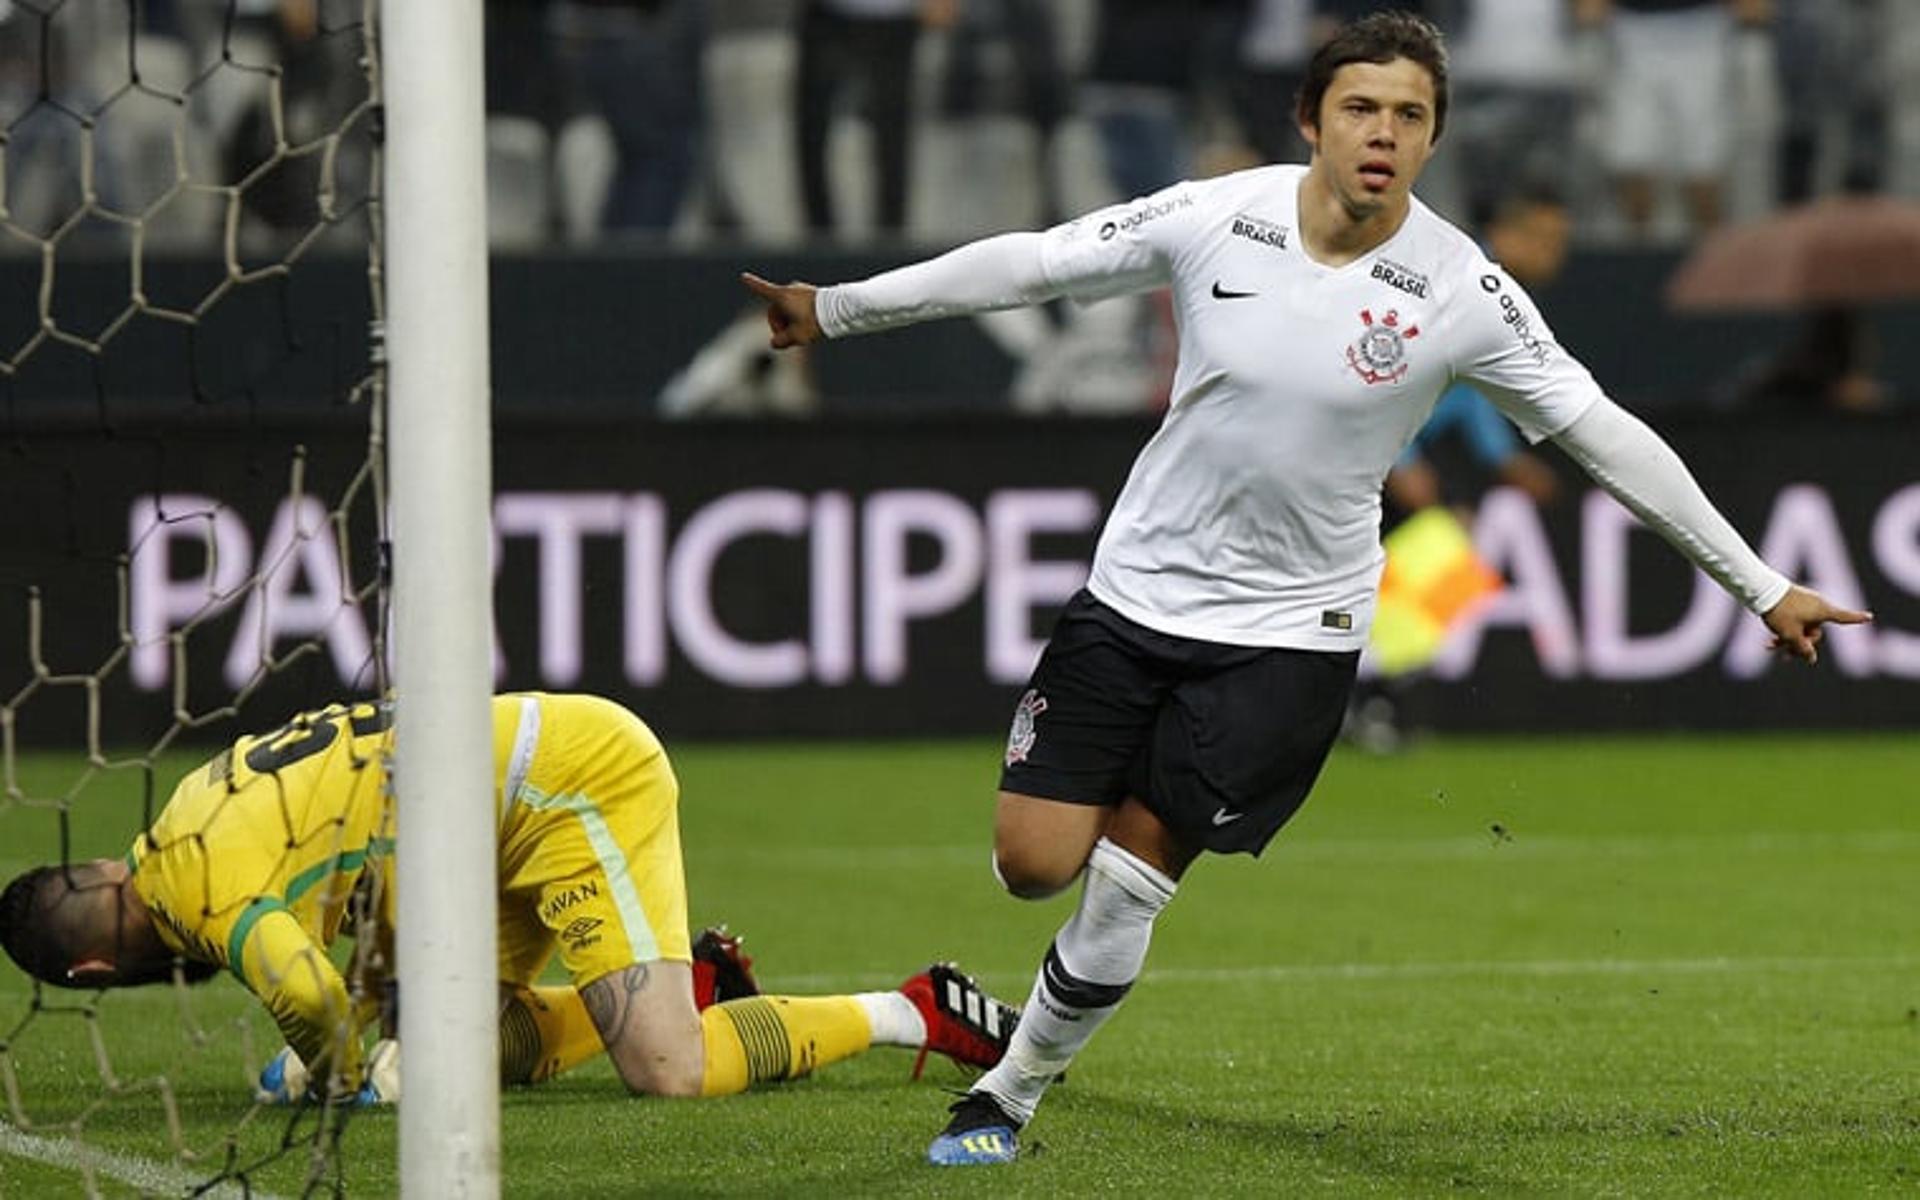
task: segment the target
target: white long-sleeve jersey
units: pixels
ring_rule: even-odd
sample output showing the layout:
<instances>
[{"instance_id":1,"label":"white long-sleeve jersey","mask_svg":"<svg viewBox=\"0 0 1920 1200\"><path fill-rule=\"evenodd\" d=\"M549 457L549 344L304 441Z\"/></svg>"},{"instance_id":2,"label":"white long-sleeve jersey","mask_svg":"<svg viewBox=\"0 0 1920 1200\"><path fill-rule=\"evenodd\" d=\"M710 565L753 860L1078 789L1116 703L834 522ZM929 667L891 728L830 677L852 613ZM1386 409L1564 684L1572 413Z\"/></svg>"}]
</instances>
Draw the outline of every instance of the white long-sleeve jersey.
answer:
<instances>
[{"instance_id":1,"label":"white long-sleeve jersey","mask_svg":"<svg viewBox=\"0 0 1920 1200\"><path fill-rule=\"evenodd\" d=\"M1586 368L1560 346L1524 291L1463 233L1416 200L1401 227L1379 247L1343 267L1320 265L1300 246L1296 199L1306 168L1278 165L1187 183L1035 233L1001 235L865 281L821 289L815 302L823 332L835 338L936 317L1018 306L1062 295L1083 301L1170 285L1180 338L1169 412L1135 463L1099 539L1088 586L1101 600L1138 623L1170 634L1229 644L1343 650L1364 645L1384 556L1379 541L1382 479L1454 380L1474 383L1533 441L1553 436L1600 482L1755 612L1771 608L1789 588L1717 513L1665 442L1606 398Z\"/></svg>"}]
</instances>

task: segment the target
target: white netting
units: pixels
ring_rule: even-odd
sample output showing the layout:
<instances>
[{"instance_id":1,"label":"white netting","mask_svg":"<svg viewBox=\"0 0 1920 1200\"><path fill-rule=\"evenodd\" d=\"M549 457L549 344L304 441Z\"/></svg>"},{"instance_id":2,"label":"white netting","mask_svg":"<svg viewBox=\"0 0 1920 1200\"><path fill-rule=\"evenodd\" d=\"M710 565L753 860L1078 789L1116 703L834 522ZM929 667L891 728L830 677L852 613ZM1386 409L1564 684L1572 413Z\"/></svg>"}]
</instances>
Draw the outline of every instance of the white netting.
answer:
<instances>
[{"instance_id":1,"label":"white netting","mask_svg":"<svg viewBox=\"0 0 1920 1200\"><path fill-rule=\"evenodd\" d=\"M155 818L178 778L240 732L263 732L299 710L385 691L382 532L386 528L377 354L379 115L371 0L0 0L0 667L0 885L33 865L119 857ZM353 1176L339 1151L340 1113L261 1109L248 1084L280 1039L252 996L231 978L98 993L45 987L0 961L0 1177L99 1191L344 1190Z\"/></svg>"}]
</instances>

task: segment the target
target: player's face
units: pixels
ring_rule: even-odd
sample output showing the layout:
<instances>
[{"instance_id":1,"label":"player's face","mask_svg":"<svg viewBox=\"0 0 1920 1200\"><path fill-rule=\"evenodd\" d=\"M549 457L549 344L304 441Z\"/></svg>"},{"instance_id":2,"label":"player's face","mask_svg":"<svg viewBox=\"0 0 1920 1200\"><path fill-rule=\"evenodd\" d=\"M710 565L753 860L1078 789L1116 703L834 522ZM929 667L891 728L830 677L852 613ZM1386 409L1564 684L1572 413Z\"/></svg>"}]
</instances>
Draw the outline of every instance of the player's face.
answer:
<instances>
[{"instance_id":1,"label":"player's face","mask_svg":"<svg viewBox=\"0 0 1920 1200\"><path fill-rule=\"evenodd\" d=\"M1436 95L1433 79L1423 65L1398 57L1386 63L1350 63L1336 70L1321 103L1318 128L1304 126L1302 132L1314 149L1315 164L1349 212L1358 217L1404 208L1418 175L1432 153Z\"/></svg>"}]
</instances>

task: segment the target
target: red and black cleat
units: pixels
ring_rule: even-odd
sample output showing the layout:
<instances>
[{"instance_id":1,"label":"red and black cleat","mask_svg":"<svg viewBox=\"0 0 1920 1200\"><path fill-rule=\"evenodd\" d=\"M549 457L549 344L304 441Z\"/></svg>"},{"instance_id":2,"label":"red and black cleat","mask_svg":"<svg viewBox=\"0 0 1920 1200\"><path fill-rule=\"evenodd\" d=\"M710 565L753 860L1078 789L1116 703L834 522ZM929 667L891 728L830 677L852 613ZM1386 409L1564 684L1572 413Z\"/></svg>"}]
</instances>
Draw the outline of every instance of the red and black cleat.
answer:
<instances>
[{"instance_id":1,"label":"red and black cleat","mask_svg":"<svg viewBox=\"0 0 1920 1200\"><path fill-rule=\"evenodd\" d=\"M703 930L692 945L692 966L696 1007L702 1011L715 1004L761 994L751 971L752 959L741 951L742 938L731 933L724 924Z\"/></svg>"},{"instance_id":2,"label":"red and black cleat","mask_svg":"<svg viewBox=\"0 0 1920 1200\"><path fill-rule=\"evenodd\" d=\"M1003 1058L1019 1018L1018 1012L981 989L974 980L951 963L937 963L903 983L899 989L914 1004L925 1021L928 1036L916 1059L911 1078L920 1078L928 1052L939 1052L961 1064L987 1070Z\"/></svg>"}]
</instances>

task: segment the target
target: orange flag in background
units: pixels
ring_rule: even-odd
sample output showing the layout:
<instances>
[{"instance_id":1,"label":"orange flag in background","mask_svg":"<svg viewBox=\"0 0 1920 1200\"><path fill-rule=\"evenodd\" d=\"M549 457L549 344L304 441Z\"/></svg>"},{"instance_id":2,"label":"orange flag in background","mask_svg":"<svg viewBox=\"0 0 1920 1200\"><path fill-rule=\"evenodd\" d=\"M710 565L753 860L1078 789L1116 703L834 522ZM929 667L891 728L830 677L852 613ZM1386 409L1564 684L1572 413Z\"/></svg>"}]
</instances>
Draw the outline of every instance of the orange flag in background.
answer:
<instances>
[{"instance_id":1,"label":"orange flag in background","mask_svg":"<svg viewBox=\"0 0 1920 1200\"><path fill-rule=\"evenodd\" d=\"M1455 625L1502 589L1503 580L1477 556L1468 531L1449 510L1437 506L1422 510L1389 533L1383 543L1387 555L1369 645L1379 673L1390 676L1417 670L1432 661Z\"/></svg>"}]
</instances>

